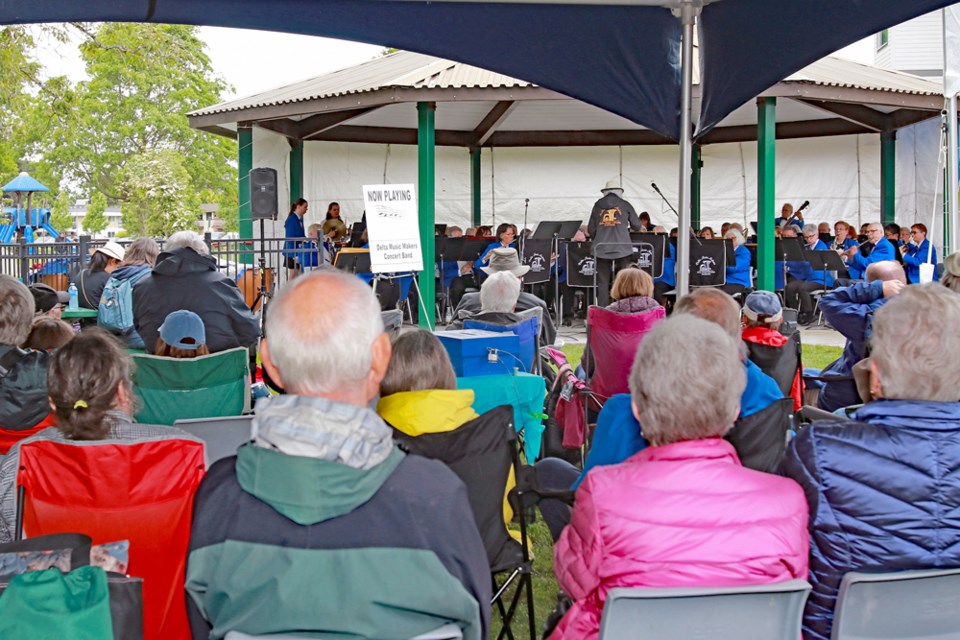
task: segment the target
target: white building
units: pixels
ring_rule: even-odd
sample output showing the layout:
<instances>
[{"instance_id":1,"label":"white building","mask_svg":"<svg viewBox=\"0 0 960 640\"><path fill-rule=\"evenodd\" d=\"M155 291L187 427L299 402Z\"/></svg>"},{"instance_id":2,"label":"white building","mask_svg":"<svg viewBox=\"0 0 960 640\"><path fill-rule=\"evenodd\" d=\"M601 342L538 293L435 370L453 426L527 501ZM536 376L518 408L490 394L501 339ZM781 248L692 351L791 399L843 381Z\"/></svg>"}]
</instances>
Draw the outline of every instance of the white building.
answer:
<instances>
[{"instance_id":1,"label":"white building","mask_svg":"<svg viewBox=\"0 0 960 640\"><path fill-rule=\"evenodd\" d=\"M938 10L886 29L875 35L875 65L928 78L939 82L942 78L943 70L943 34L942 11Z\"/></svg>"}]
</instances>

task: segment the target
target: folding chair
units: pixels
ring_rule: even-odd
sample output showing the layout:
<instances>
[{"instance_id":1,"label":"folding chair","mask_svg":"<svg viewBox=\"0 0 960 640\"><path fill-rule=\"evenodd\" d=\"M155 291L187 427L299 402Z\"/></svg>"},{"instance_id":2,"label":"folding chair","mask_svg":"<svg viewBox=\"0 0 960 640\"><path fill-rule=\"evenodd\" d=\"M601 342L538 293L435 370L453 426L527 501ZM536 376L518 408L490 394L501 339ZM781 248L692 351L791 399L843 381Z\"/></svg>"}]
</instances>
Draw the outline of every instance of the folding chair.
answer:
<instances>
[{"instance_id":1,"label":"folding chair","mask_svg":"<svg viewBox=\"0 0 960 640\"><path fill-rule=\"evenodd\" d=\"M842 578L835 611L831 639L836 640L877 640L889 638L911 640L956 638L960 632L960 608L956 604L960 598L960 568L916 570L871 574L854 572L848 573Z\"/></svg>"},{"instance_id":2,"label":"folding chair","mask_svg":"<svg viewBox=\"0 0 960 640\"><path fill-rule=\"evenodd\" d=\"M16 533L31 537L53 533L81 533L89 536L95 544L129 539L129 574L143 578L145 639L186 638L190 636L184 589L186 559L190 533L193 497L204 473L204 444L190 440L170 439L144 442L117 443L33 441L20 446L20 469L17 476L18 494Z\"/></svg>"},{"instance_id":3,"label":"folding chair","mask_svg":"<svg viewBox=\"0 0 960 640\"><path fill-rule=\"evenodd\" d=\"M175 420L239 415L250 411L250 396L249 354L246 348L240 347L221 352L190 359L179 359L133 353L135 368L133 375L134 389L142 402L142 408L136 416L136 421L145 424L173 425Z\"/></svg>"},{"instance_id":4,"label":"folding chair","mask_svg":"<svg viewBox=\"0 0 960 640\"><path fill-rule=\"evenodd\" d=\"M798 579L779 583L752 586L701 588L613 588L606 595L599 633L600 640L652 639L659 640L688 640L692 638L709 638L713 640L796 640L801 637L801 624L803 609L811 587L807 581Z\"/></svg>"},{"instance_id":5,"label":"folding chair","mask_svg":"<svg viewBox=\"0 0 960 640\"><path fill-rule=\"evenodd\" d=\"M622 314L597 306L592 306L588 309L587 326L587 342L590 362L584 367L590 374L589 384L593 393L603 398L607 398L615 394L629 392L628 385L629 372L636 352L644 336L658 323L666 317L665 310L661 307L635 314Z\"/></svg>"},{"instance_id":6,"label":"folding chair","mask_svg":"<svg viewBox=\"0 0 960 640\"><path fill-rule=\"evenodd\" d=\"M511 468L516 478L521 475L517 438L511 406L503 404L450 432L421 435L413 438L396 430L395 437L402 447L415 454L444 462L466 485L472 510L486 550L491 571L494 595L492 602L503 623L499 638L514 637L510 626L517 608L525 592L531 640L536 640L536 631L532 585L532 564L528 549L528 539L525 518L520 517L520 542L515 540L508 534L503 512L503 501ZM516 513L520 513L515 490L511 494L511 503ZM508 589L515 584L515 591L508 601Z\"/></svg>"},{"instance_id":7,"label":"folding chair","mask_svg":"<svg viewBox=\"0 0 960 640\"><path fill-rule=\"evenodd\" d=\"M221 459L235 455L239 447L251 440L252 415L236 416L182 420L177 420L174 426L190 434L204 442L208 466Z\"/></svg>"},{"instance_id":8,"label":"folding chair","mask_svg":"<svg viewBox=\"0 0 960 640\"><path fill-rule=\"evenodd\" d=\"M794 409L798 410L803 403L802 392L802 350L800 332L796 331L787 335L788 341L784 346L778 347L756 343L745 339L743 342L747 349L749 359L776 382L783 395L794 399ZM797 393L794 394L795 384Z\"/></svg>"},{"instance_id":9,"label":"folding chair","mask_svg":"<svg viewBox=\"0 0 960 640\"><path fill-rule=\"evenodd\" d=\"M56 421L55 414L50 413L34 426L27 429L17 430L0 428L0 456L5 455L13 445L22 440L34 435L44 429L52 426L56 426Z\"/></svg>"},{"instance_id":10,"label":"folding chair","mask_svg":"<svg viewBox=\"0 0 960 640\"><path fill-rule=\"evenodd\" d=\"M785 452L788 435L792 426L793 406L793 399L788 397L776 401L766 408L748 416L739 418L725 437L735 448L744 467L766 472L775 472Z\"/></svg>"},{"instance_id":11,"label":"folding chair","mask_svg":"<svg viewBox=\"0 0 960 640\"><path fill-rule=\"evenodd\" d=\"M463 640L462 630L457 625L449 624L438 628L430 632L416 636L410 640ZM256 640L260 639L269 640L309 640L311 637L286 634L279 635L275 634L267 636L257 636L235 631L229 631L226 635L224 640Z\"/></svg>"}]
</instances>

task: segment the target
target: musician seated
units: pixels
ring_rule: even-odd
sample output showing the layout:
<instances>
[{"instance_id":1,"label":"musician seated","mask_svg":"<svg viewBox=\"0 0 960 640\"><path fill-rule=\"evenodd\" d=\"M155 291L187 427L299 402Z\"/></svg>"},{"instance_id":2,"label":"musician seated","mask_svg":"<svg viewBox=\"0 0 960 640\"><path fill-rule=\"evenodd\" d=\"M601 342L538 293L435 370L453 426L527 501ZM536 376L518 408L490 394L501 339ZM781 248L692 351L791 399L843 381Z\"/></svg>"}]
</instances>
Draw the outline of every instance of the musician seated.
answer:
<instances>
[{"instance_id":1,"label":"musician seated","mask_svg":"<svg viewBox=\"0 0 960 640\"><path fill-rule=\"evenodd\" d=\"M869 264L887 261L896 260L896 253L894 245L884 237L884 230L880 223L873 222L865 225L866 229L867 242L872 248L865 258L860 246L852 247L845 252L848 260L848 269L851 280L862 280Z\"/></svg>"},{"instance_id":2,"label":"musician seated","mask_svg":"<svg viewBox=\"0 0 960 640\"><path fill-rule=\"evenodd\" d=\"M556 338L556 329L545 301L531 293L520 291L516 304L515 311L521 312L537 308L542 309L542 318L543 322L541 332L542 343L548 345L553 344ZM521 265L516 250L511 248L498 248L490 252L488 266L482 268L489 275L499 272L507 271L520 278L529 271L529 266ZM466 293L461 299L454 312L454 320L461 319L475 315L482 310L481 293Z\"/></svg>"},{"instance_id":3,"label":"musician seated","mask_svg":"<svg viewBox=\"0 0 960 640\"><path fill-rule=\"evenodd\" d=\"M814 302L811 293L832 287L834 277L824 270L814 270L810 263L806 261L789 261L787 265L787 280L784 293L787 307L799 310L798 323L803 324L809 324L813 319ZM818 228L812 224L808 224L803 229L804 247L806 251L827 251L827 246L819 237Z\"/></svg>"},{"instance_id":4,"label":"musician seated","mask_svg":"<svg viewBox=\"0 0 960 640\"><path fill-rule=\"evenodd\" d=\"M730 228L724 238L733 240L735 251L735 263L726 267L726 283L720 288L730 295L741 293L746 289L752 287L752 280L750 270L751 256L749 250L745 245L744 235L738 229Z\"/></svg>"},{"instance_id":5,"label":"musician seated","mask_svg":"<svg viewBox=\"0 0 960 640\"><path fill-rule=\"evenodd\" d=\"M804 222L802 212L802 208L795 211L793 205L790 203L785 203L782 207L780 216L776 221L778 226L785 227L792 225L796 227L798 231L803 228Z\"/></svg>"}]
</instances>

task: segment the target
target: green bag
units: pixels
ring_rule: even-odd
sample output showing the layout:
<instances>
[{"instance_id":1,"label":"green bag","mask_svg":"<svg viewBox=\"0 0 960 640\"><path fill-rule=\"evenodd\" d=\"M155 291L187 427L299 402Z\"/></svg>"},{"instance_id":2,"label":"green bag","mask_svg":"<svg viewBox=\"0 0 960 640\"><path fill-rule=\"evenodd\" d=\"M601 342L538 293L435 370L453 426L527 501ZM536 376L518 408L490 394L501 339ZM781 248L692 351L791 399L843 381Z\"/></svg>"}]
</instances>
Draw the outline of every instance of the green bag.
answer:
<instances>
[{"instance_id":1,"label":"green bag","mask_svg":"<svg viewBox=\"0 0 960 640\"><path fill-rule=\"evenodd\" d=\"M113 640L113 635L107 577L100 567L85 566L65 574L56 569L29 572L13 577L0 598L0 637L13 639L48 640Z\"/></svg>"}]
</instances>

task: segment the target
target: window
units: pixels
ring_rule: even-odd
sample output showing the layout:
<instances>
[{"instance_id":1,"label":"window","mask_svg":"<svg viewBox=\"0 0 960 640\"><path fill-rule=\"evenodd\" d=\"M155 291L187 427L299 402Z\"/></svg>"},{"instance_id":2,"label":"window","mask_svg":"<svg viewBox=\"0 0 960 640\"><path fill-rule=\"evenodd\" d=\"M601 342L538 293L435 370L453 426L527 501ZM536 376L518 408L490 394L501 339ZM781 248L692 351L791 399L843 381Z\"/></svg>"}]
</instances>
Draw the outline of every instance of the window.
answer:
<instances>
[{"instance_id":1,"label":"window","mask_svg":"<svg viewBox=\"0 0 960 640\"><path fill-rule=\"evenodd\" d=\"M889 29L885 29L877 34L877 50L881 49L889 44Z\"/></svg>"}]
</instances>

